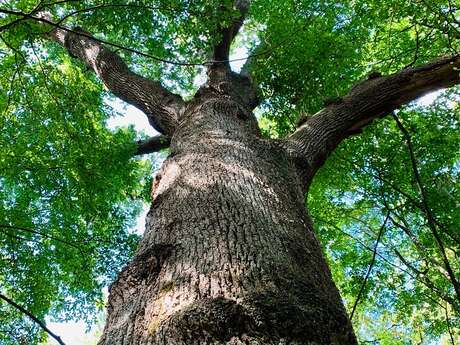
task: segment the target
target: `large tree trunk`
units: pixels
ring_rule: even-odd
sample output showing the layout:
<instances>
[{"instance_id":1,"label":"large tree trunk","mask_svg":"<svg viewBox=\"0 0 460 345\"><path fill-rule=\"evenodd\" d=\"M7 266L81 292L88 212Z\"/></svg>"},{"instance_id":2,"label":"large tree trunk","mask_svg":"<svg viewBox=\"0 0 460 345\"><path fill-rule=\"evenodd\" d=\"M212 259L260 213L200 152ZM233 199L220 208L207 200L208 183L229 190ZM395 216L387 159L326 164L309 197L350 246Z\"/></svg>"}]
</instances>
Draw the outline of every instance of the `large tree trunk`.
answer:
<instances>
[{"instance_id":1,"label":"large tree trunk","mask_svg":"<svg viewBox=\"0 0 460 345\"><path fill-rule=\"evenodd\" d=\"M110 289L108 321L99 345L164 344L357 344L356 339L305 209L304 194L316 172L341 141L358 132L375 119L428 92L460 83L460 55L445 57L415 68L407 68L388 76L374 77L357 84L347 95L328 105L308 120L283 142L261 139L253 112L258 100L246 73L236 74L230 71L229 54L231 44L242 24L249 5L248 0L236 0L233 6L242 14L220 30L221 40L214 48L213 59L207 66L209 79L191 102L186 103L161 85L132 72L116 54L105 47L103 41L80 29L69 29L53 21L50 13L2 11L52 26L45 36L60 44L92 70L115 95L139 108L148 116L150 123L164 135L139 144L138 153L146 153L170 144L171 153L155 180L152 193L153 201L147 220L146 232L134 259L121 273ZM445 256L445 267L456 290L459 284Z\"/></svg>"},{"instance_id":2,"label":"large tree trunk","mask_svg":"<svg viewBox=\"0 0 460 345\"><path fill-rule=\"evenodd\" d=\"M46 36L63 46L96 74L113 93L146 113L152 125L166 135L139 145L138 154L160 147L171 139L169 156L154 181L151 208L147 218L145 234L133 260L120 274L110 291L107 323L99 345L199 344L356 344L356 339L305 209L304 194L309 180L301 170L309 167L295 154L297 141L283 142L262 139L252 111L258 103L253 84L247 76L231 72L228 60L230 44L241 25L248 2L236 1L242 16L223 29L223 40L214 48L214 62L208 69L208 83L200 88L193 100L187 103L155 82L133 73L116 54L107 49L100 41L80 29L71 30L54 23L48 13L26 17L55 26Z\"/></svg>"},{"instance_id":3,"label":"large tree trunk","mask_svg":"<svg viewBox=\"0 0 460 345\"><path fill-rule=\"evenodd\" d=\"M354 334L305 209L302 185L294 165L281 145L261 138L253 113L233 97L217 92L215 87L204 87L187 107L171 140L171 153L156 177L152 191L153 201L147 219L146 232L134 259L122 272L110 290L108 322L99 344L356 344Z\"/></svg>"}]
</instances>

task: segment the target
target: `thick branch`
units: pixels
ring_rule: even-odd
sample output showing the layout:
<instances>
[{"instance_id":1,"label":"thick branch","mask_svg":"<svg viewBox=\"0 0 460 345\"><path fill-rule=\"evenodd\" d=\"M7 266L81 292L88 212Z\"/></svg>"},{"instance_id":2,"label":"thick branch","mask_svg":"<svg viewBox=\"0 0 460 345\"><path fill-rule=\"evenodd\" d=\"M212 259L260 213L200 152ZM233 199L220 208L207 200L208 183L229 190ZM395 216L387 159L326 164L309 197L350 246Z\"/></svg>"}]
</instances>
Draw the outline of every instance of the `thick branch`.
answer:
<instances>
[{"instance_id":1,"label":"thick branch","mask_svg":"<svg viewBox=\"0 0 460 345\"><path fill-rule=\"evenodd\" d=\"M374 119L385 116L401 106L429 92L454 85L460 83L460 55L449 57L444 57L428 64L413 68L404 69L392 75L372 78L359 83L345 96L328 104L325 108L306 121L300 128L287 139L285 144L296 163L306 188L307 189L316 171L323 165L327 158L336 148L340 142L351 135L360 133L362 128L370 124Z\"/></svg>"},{"instance_id":2,"label":"thick branch","mask_svg":"<svg viewBox=\"0 0 460 345\"><path fill-rule=\"evenodd\" d=\"M228 65L229 61L229 56L231 44L236 36L244 21L246 15L249 8L249 0L236 0L234 6L236 10L240 13L240 16L232 21L230 25L227 27L220 28L220 33L222 37L221 41L214 47L213 60L216 62L222 62Z\"/></svg>"},{"instance_id":3,"label":"thick branch","mask_svg":"<svg viewBox=\"0 0 460 345\"><path fill-rule=\"evenodd\" d=\"M104 83L109 90L119 98L143 111L148 117L150 124L157 130L168 135L172 135L176 126L178 114L183 104L181 97L170 92L163 87L159 82L150 80L139 75L131 71L118 55L108 49L100 42L92 38L90 34L78 28L67 30L59 26L46 33L46 37L60 44L68 50L69 54L83 61ZM42 13L42 17L47 15Z\"/></svg>"},{"instance_id":4,"label":"thick branch","mask_svg":"<svg viewBox=\"0 0 460 345\"><path fill-rule=\"evenodd\" d=\"M161 136L156 136L143 141L139 141L138 144L137 150L135 154L136 155L141 155L160 151L161 150L169 147L170 143L170 138L166 136L160 135Z\"/></svg>"},{"instance_id":5,"label":"thick branch","mask_svg":"<svg viewBox=\"0 0 460 345\"><path fill-rule=\"evenodd\" d=\"M46 324L26 309L7 297L1 294L0 293L0 298L16 309L20 311L22 313L26 315L37 324L39 325L41 329L47 333L52 337L61 345L65 345L65 344L59 336L54 333L48 328L47 328Z\"/></svg>"}]
</instances>

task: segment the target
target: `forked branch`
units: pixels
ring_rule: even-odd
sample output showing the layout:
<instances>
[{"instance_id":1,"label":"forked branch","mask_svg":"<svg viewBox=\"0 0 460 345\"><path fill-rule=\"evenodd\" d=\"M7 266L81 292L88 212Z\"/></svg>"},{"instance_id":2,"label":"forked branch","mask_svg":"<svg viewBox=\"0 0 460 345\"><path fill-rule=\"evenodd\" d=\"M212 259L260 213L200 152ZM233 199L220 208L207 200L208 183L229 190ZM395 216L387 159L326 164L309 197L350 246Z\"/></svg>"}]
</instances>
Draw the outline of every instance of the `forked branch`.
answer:
<instances>
[{"instance_id":1,"label":"forked branch","mask_svg":"<svg viewBox=\"0 0 460 345\"><path fill-rule=\"evenodd\" d=\"M221 39L219 43L214 47L213 58L214 62L221 62L228 66L229 60L229 56L231 44L238 33L240 29L243 24L244 20L249 8L249 0L235 0L234 4L234 8L238 11L240 15L231 22L229 26L220 28Z\"/></svg>"}]
</instances>

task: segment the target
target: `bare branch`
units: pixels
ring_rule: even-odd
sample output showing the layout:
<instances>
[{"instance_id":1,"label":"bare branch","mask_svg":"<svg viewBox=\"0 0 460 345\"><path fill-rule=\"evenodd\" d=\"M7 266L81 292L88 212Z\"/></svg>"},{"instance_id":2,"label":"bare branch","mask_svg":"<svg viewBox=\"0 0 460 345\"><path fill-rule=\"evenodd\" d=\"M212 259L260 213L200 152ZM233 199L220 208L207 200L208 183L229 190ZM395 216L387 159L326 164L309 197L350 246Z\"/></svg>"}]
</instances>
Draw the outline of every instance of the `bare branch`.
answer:
<instances>
[{"instance_id":1,"label":"bare branch","mask_svg":"<svg viewBox=\"0 0 460 345\"><path fill-rule=\"evenodd\" d=\"M344 139L352 135L360 133L364 127L368 125L377 118L385 116L401 106L425 94L435 90L452 86L460 83L460 55L456 55L442 58L427 64L418 67L404 69L394 74L387 76L376 76L358 83L347 95L330 103L326 107L309 119L290 136L284 143L297 165L306 190L317 170L323 165L327 158Z\"/></svg>"},{"instance_id":2,"label":"bare branch","mask_svg":"<svg viewBox=\"0 0 460 345\"><path fill-rule=\"evenodd\" d=\"M136 152L135 155L141 155L160 151L161 150L169 147L170 143L170 138L166 136L160 135L161 136L156 136L143 141L138 141L138 147Z\"/></svg>"}]
</instances>

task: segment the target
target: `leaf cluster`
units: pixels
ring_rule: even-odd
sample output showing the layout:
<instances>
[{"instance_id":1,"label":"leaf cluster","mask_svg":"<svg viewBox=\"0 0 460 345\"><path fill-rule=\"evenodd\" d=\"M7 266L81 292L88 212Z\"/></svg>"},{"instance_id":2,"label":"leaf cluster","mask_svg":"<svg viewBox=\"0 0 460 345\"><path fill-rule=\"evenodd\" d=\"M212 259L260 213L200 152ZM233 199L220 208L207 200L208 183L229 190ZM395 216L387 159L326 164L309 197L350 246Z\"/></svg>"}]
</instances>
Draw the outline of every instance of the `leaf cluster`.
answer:
<instances>
[{"instance_id":1,"label":"leaf cluster","mask_svg":"<svg viewBox=\"0 0 460 345\"><path fill-rule=\"evenodd\" d=\"M57 320L84 319L90 321L96 310L104 307L102 288L112 281L122 265L126 263L137 243L138 235L128 232L142 207L146 178L150 172L150 163L131 159L135 148L135 132L131 129L107 130L105 123L112 110L105 102L103 87L67 58L43 50L32 42L1 58L0 68L3 72L0 81L1 126L0 145L0 291L43 321L46 316ZM38 329L26 316L2 301L0 305L0 343L7 344L22 341L32 344L39 342L43 336L36 336Z\"/></svg>"}]
</instances>

